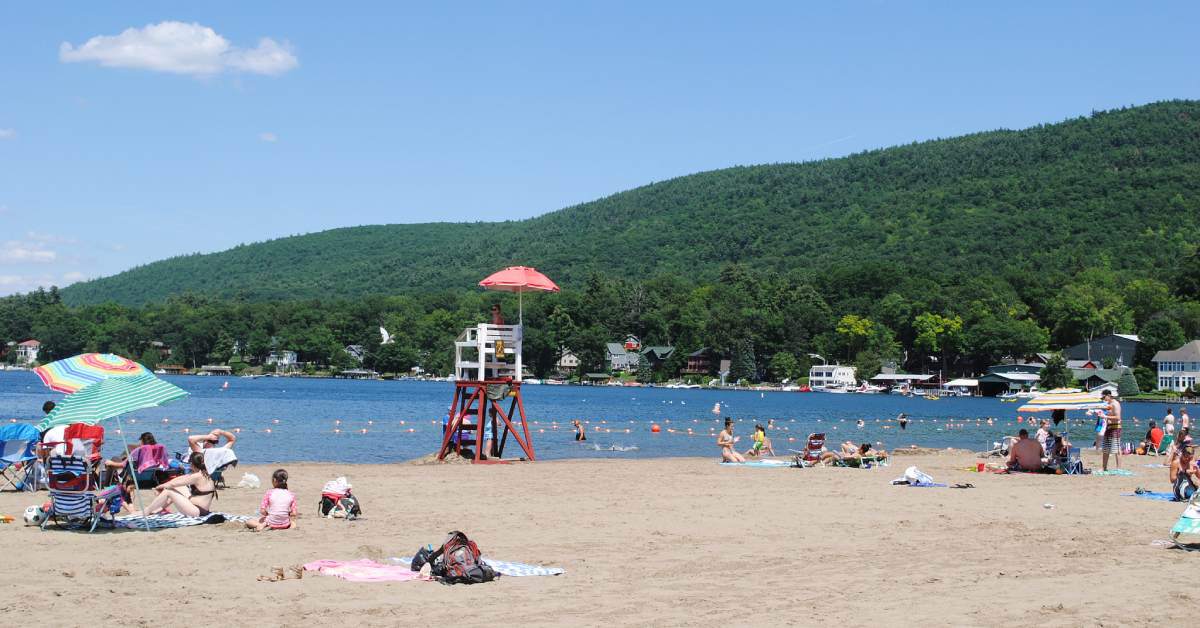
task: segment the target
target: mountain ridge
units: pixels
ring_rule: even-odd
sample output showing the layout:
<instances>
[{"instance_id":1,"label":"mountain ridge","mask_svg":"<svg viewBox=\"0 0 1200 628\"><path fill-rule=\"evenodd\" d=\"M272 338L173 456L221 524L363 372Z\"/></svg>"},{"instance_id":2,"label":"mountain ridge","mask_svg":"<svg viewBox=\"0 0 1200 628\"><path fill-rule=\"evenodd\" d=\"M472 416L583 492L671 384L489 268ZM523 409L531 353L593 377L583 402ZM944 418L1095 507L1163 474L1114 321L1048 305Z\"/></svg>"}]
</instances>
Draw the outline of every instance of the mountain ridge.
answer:
<instances>
[{"instance_id":1,"label":"mountain ridge","mask_svg":"<svg viewBox=\"0 0 1200 628\"><path fill-rule=\"evenodd\" d=\"M518 262L541 268L565 286L580 284L594 271L641 279L669 273L711 280L729 263L739 262L782 273L801 272L822 278L891 263L901 273L930 273L946 280L990 270L998 274L1061 273L1104 260L1116 268L1163 278L1200 236L1200 101L1174 100L1102 112L1020 130L997 130L919 142L808 162L737 166L666 179L526 219L495 222L384 224L339 228L239 245L225 251L177 256L64 288L61 296L70 305L114 301L134 306L186 293L253 301L340 297L471 288L483 275Z\"/></svg>"}]
</instances>

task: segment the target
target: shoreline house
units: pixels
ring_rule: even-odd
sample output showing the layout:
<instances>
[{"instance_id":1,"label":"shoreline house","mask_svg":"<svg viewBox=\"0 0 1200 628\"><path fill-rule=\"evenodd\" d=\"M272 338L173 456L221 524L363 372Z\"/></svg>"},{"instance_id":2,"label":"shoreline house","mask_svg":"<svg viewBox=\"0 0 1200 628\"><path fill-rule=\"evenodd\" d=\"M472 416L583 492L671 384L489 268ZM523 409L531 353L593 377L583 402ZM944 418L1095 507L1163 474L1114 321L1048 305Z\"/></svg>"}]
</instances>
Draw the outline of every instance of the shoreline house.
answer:
<instances>
[{"instance_id":1,"label":"shoreline house","mask_svg":"<svg viewBox=\"0 0 1200 628\"><path fill-rule=\"evenodd\" d=\"M825 364L821 365L815 365L810 368L808 384L813 389L840 388L852 388L858 385L856 367L836 364Z\"/></svg>"},{"instance_id":2,"label":"shoreline house","mask_svg":"<svg viewBox=\"0 0 1200 628\"><path fill-rule=\"evenodd\" d=\"M638 353L627 351L622 343L610 342L606 344L606 361L609 365L609 371L626 371L631 372L636 371L638 362Z\"/></svg>"},{"instance_id":3,"label":"shoreline house","mask_svg":"<svg viewBox=\"0 0 1200 628\"><path fill-rule=\"evenodd\" d=\"M1045 364L1027 363L991 365L985 374L977 378L980 393L985 396L995 396L1003 393L1021 391L1035 386L1040 380L1040 372Z\"/></svg>"},{"instance_id":4,"label":"shoreline house","mask_svg":"<svg viewBox=\"0 0 1200 628\"><path fill-rule=\"evenodd\" d=\"M1103 366L1106 361L1111 361L1112 366L1131 366L1135 364L1135 357L1140 340L1137 335L1129 334L1111 334L1081 343L1064 350L1062 354L1067 363L1068 368L1084 368L1084 364L1089 361L1098 366Z\"/></svg>"},{"instance_id":5,"label":"shoreline house","mask_svg":"<svg viewBox=\"0 0 1200 628\"><path fill-rule=\"evenodd\" d=\"M274 365L278 371L286 371L295 369L298 364L298 354L294 351L286 350L280 351L276 350L270 352L264 362L267 365Z\"/></svg>"},{"instance_id":6,"label":"shoreline house","mask_svg":"<svg viewBox=\"0 0 1200 628\"><path fill-rule=\"evenodd\" d=\"M645 355L649 364L654 371L660 370L665 362L673 355L676 347L668 346L646 346L641 349L641 354ZM674 373L668 373L669 376L674 376Z\"/></svg>"},{"instance_id":7,"label":"shoreline house","mask_svg":"<svg viewBox=\"0 0 1200 628\"><path fill-rule=\"evenodd\" d=\"M363 346L358 344L351 344L344 347L344 349L351 358L353 360L359 364L362 364L366 354L366 352Z\"/></svg>"},{"instance_id":8,"label":"shoreline house","mask_svg":"<svg viewBox=\"0 0 1200 628\"><path fill-rule=\"evenodd\" d=\"M685 375L709 375L712 371L712 352L709 348L704 347L688 355L686 363L681 373Z\"/></svg>"},{"instance_id":9,"label":"shoreline house","mask_svg":"<svg viewBox=\"0 0 1200 628\"><path fill-rule=\"evenodd\" d=\"M1109 369L1094 366L1085 368L1071 368L1070 370L1074 379L1080 387L1088 391L1093 391L1101 389L1116 389L1122 376L1128 372L1133 372L1129 366L1120 366Z\"/></svg>"},{"instance_id":10,"label":"shoreline house","mask_svg":"<svg viewBox=\"0 0 1200 628\"><path fill-rule=\"evenodd\" d=\"M38 340L30 339L16 344L16 359L18 364L25 365L29 365L37 361L40 351L41 344Z\"/></svg>"},{"instance_id":11,"label":"shoreline house","mask_svg":"<svg viewBox=\"0 0 1200 628\"><path fill-rule=\"evenodd\" d=\"M574 373L579 368L579 359L573 352L564 349L559 360L555 363L555 367L558 372L569 375Z\"/></svg>"},{"instance_id":12,"label":"shoreline house","mask_svg":"<svg viewBox=\"0 0 1200 628\"><path fill-rule=\"evenodd\" d=\"M1193 389L1200 380L1200 340L1193 340L1174 350L1167 350L1159 351L1152 359L1157 371L1158 389L1182 392Z\"/></svg>"}]
</instances>

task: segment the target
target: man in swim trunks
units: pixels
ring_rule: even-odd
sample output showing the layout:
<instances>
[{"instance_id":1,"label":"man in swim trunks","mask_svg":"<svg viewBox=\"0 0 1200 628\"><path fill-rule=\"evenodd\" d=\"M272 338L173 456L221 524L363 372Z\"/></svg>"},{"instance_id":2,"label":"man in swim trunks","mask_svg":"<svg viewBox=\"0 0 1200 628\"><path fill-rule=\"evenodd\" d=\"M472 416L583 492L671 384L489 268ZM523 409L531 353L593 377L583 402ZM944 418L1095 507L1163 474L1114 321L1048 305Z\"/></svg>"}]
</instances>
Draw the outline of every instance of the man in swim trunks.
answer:
<instances>
[{"instance_id":1,"label":"man in swim trunks","mask_svg":"<svg viewBox=\"0 0 1200 628\"><path fill-rule=\"evenodd\" d=\"M1011 445L1008 461L1008 469L1024 471L1040 471L1043 467L1043 448L1037 440L1029 438L1028 430L1022 428L1018 434L1019 438Z\"/></svg>"},{"instance_id":2,"label":"man in swim trunks","mask_svg":"<svg viewBox=\"0 0 1200 628\"><path fill-rule=\"evenodd\" d=\"M1121 441L1121 403L1115 399L1112 389L1107 389L1102 393L1102 398L1108 405L1102 416L1106 421L1106 428L1103 434L1102 445L1102 469L1107 471L1110 453L1115 456L1115 466L1119 469L1119 464Z\"/></svg>"}]
</instances>

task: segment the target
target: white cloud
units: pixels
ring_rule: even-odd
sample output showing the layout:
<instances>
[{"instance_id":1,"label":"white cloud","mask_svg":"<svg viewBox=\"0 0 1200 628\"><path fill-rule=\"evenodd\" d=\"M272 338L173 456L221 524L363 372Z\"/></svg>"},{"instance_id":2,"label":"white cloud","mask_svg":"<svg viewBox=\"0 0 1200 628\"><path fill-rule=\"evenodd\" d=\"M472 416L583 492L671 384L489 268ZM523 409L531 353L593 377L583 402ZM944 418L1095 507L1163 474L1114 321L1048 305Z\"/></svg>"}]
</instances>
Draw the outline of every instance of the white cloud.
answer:
<instances>
[{"instance_id":1,"label":"white cloud","mask_svg":"<svg viewBox=\"0 0 1200 628\"><path fill-rule=\"evenodd\" d=\"M0 261L14 263L51 263L57 259L57 253L52 250L46 249L36 242L24 242L9 240L0 247Z\"/></svg>"},{"instance_id":2,"label":"white cloud","mask_svg":"<svg viewBox=\"0 0 1200 628\"><path fill-rule=\"evenodd\" d=\"M16 137L16 133L15 129L9 128L0 128L0 140L7 140L12 139Z\"/></svg>"},{"instance_id":3,"label":"white cloud","mask_svg":"<svg viewBox=\"0 0 1200 628\"><path fill-rule=\"evenodd\" d=\"M25 236L30 241L41 244L78 244L78 239L68 236L62 236L53 234L34 231L28 231Z\"/></svg>"},{"instance_id":4,"label":"white cloud","mask_svg":"<svg viewBox=\"0 0 1200 628\"><path fill-rule=\"evenodd\" d=\"M278 137L275 133L269 132L264 132L259 134L259 139L264 142L273 143L278 141Z\"/></svg>"},{"instance_id":5,"label":"white cloud","mask_svg":"<svg viewBox=\"0 0 1200 628\"><path fill-rule=\"evenodd\" d=\"M115 36L95 36L77 47L64 41L60 46L60 60L65 63L94 61L105 67L122 67L198 76L210 76L229 70L269 75L282 74L298 66L298 61L286 42L281 44L269 38L261 38L256 48L242 48L234 45L211 28L195 23L166 21L139 28L130 28Z\"/></svg>"},{"instance_id":6,"label":"white cloud","mask_svg":"<svg viewBox=\"0 0 1200 628\"><path fill-rule=\"evenodd\" d=\"M70 272L64 273L62 277L65 284L68 284L80 281L86 279L86 275L84 273L76 271L72 271Z\"/></svg>"}]
</instances>

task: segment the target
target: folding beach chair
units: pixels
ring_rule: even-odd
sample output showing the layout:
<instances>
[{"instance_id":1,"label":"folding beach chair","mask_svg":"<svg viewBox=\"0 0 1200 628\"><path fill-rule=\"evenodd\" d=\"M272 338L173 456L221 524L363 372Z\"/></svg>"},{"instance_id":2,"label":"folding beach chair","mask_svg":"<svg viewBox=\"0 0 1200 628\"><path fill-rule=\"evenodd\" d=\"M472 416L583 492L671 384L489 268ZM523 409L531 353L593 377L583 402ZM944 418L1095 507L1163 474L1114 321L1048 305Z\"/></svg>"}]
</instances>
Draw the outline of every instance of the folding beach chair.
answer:
<instances>
[{"instance_id":1,"label":"folding beach chair","mask_svg":"<svg viewBox=\"0 0 1200 628\"><path fill-rule=\"evenodd\" d=\"M89 425L81 423L76 423L68 425L64 433L64 440L66 444L66 456L81 456L93 461L98 460L101 456L105 433L103 427L99 425Z\"/></svg>"},{"instance_id":2,"label":"folding beach chair","mask_svg":"<svg viewBox=\"0 0 1200 628\"><path fill-rule=\"evenodd\" d=\"M1077 447L1069 447L1064 474L1070 475L1083 474L1084 469L1081 457L1081 449Z\"/></svg>"},{"instance_id":3,"label":"folding beach chair","mask_svg":"<svg viewBox=\"0 0 1200 628\"><path fill-rule=\"evenodd\" d=\"M182 467L172 467L164 445L158 444L154 445L142 445L135 448L128 455L128 462L116 475L116 484L124 485L136 483L139 488L152 488L167 481L172 477L182 473ZM130 474L130 464L133 464L133 475Z\"/></svg>"},{"instance_id":4,"label":"folding beach chair","mask_svg":"<svg viewBox=\"0 0 1200 628\"><path fill-rule=\"evenodd\" d=\"M120 509L120 488L116 486L98 489L94 463L85 456L51 456L48 463L49 494L51 508L42 524L43 530L52 519L60 527L94 530L106 512L114 512Z\"/></svg>"},{"instance_id":5,"label":"folding beach chair","mask_svg":"<svg viewBox=\"0 0 1200 628\"><path fill-rule=\"evenodd\" d=\"M0 489L10 487L15 490L33 491L37 489L39 464L36 452L36 447L40 437L38 430L33 425L21 423L11 423L0 427Z\"/></svg>"},{"instance_id":6,"label":"folding beach chair","mask_svg":"<svg viewBox=\"0 0 1200 628\"><path fill-rule=\"evenodd\" d=\"M793 466L798 468L811 467L820 463L820 457L825 444L825 433L813 433L808 436L805 446L803 450L788 450L792 453L795 454L793 458Z\"/></svg>"},{"instance_id":7,"label":"folding beach chair","mask_svg":"<svg viewBox=\"0 0 1200 628\"><path fill-rule=\"evenodd\" d=\"M1175 436L1173 435L1165 435L1161 440L1158 448L1154 449L1150 449L1148 453L1151 455L1164 455L1167 453L1174 442Z\"/></svg>"}]
</instances>

